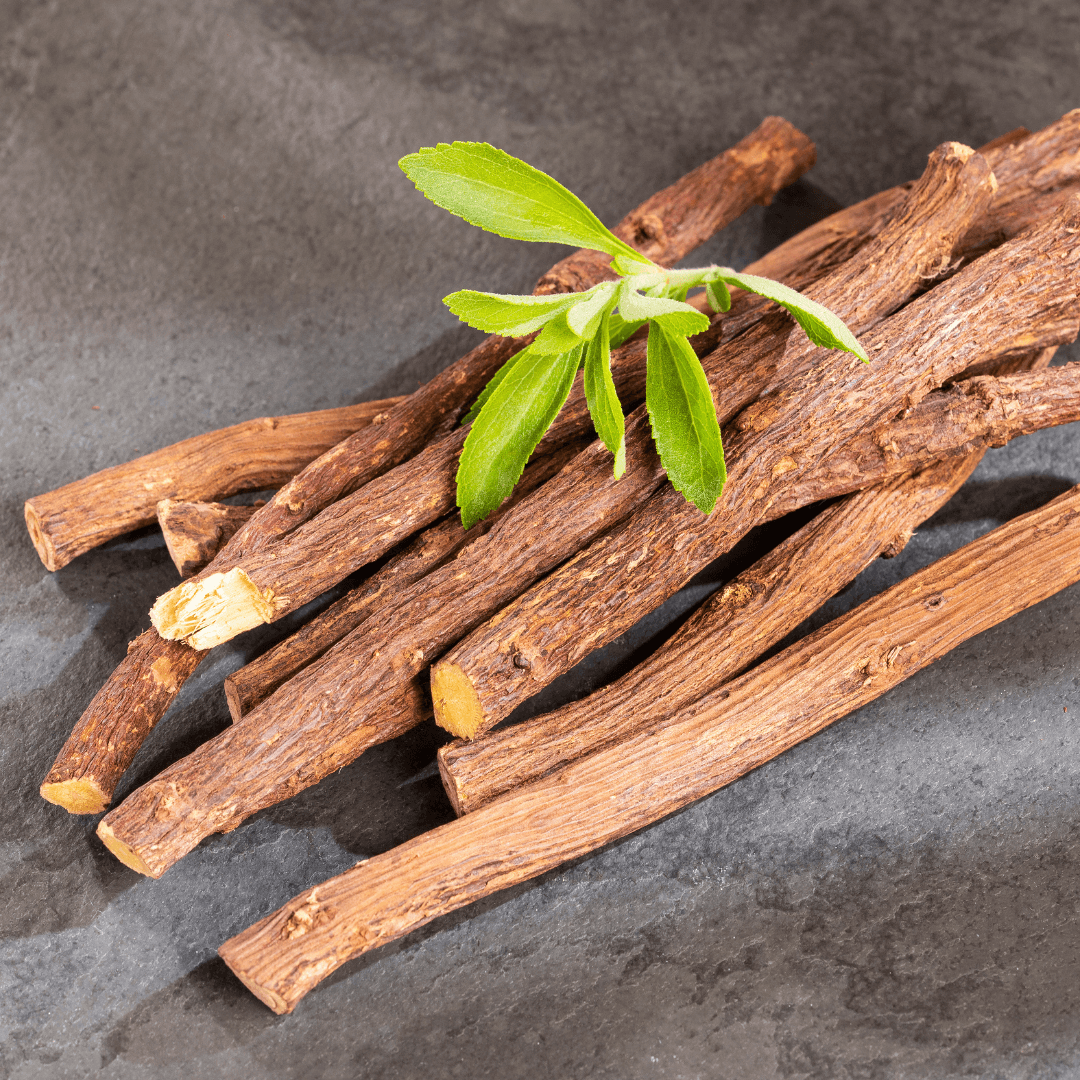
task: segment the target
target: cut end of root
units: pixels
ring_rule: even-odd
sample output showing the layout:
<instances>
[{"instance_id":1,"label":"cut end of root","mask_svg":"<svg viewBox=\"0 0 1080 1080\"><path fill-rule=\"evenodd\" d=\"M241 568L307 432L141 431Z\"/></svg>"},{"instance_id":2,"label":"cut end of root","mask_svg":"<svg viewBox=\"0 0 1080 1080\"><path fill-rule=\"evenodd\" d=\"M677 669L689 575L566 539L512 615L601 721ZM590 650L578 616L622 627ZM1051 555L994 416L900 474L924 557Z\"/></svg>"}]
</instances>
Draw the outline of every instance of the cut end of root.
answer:
<instances>
[{"instance_id":1,"label":"cut end of root","mask_svg":"<svg viewBox=\"0 0 1080 1080\"><path fill-rule=\"evenodd\" d=\"M240 721L244 713L242 705L240 690L231 678L227 677L224 681L224 690L226 699L232 722L236 723Z\"/></svg>"},{"instance_id":2,"label":"cut end of root","mask_svg":"<svg viewBox=\"0 0 1080 1080\"><path fill-rule=\"evenodd\" d=\"M464 815L466 811L457 779L447 766L447 758L454 747L461 744L448 744L440 748L437 753L437 760L441 779L444 789L456 815L460 817Z\"/></svg>"},{"instance_id":3,"label":"cut end of root","mask_svg":"<svg viewBox=\"0 0 1080 1080\"><path fill-rule=\"evenodd\" d=\"M161 875L155 874L140 856L114 833L104 820L98 824L97 832L98 836L113 855L130 868L153 879Z\"/></svg>"},{"instance_id":4,"label":"cut end of root","mask_svg":"<svg viewBox=\"0 0 1080 1080\"><path fill-rule=\"evenodd\" d=\"M39 789L41 795L46 801L62 807L72 814L100 814L108 808L110 799L101 789L95 780L83 778L54 782L43 782Z\"/></svg>"},{"instance_id":5,"label":"cut end of root","mask_svg":"<svg viewBox=\"0 0 1080 1080\"><path fill-rule=\"evenodd\" d=\"M274 1012L279 1015L290 1013L296 1005L295 1001L291 1003L271 988L262 985L256 981L238 965L237 958L233 956L231 947L233 942L244 936L242 933L235 938L225 942L218 950L219 955L237 978L264 1004Z\"/></svg>"},{"instance_id":6,"label":"cut end of root","mask_svg":"<svg viewBox=\"0 0 1080 1080\"><path fill-rule=\"evenodd\" d=\"M241 568L235 567L226 573L215 573L201 579L185 582L159 597L151 610L151 620L158 633L167 640L183 640L194 649L206 650L231 639L240 633L272 620L275 611L270 590L264 594Z\"/></svg>"},{"instance_id":7,"label":"cut end of root","mask_svg":"<svg viewBox=\"0 0 1080 1080\"><path fill-rule=\"evenodd\" d=\"M433 666L431 676L431 687L436 723L457 737L471 740L476 736L484 721L484 711L474 687L465 672L455 664L443 663Z\"/></svg>"},{"instance_id":8,"label":"cut end of root","mask_svg":"<svg viewBox=\"0 0 1080 1080\"><path fill-rule=\"evenodd\" d=\"M54 572L64 565L59 559L54 546L41 524L40 516L30 499L24 505L24 516L28 532L32 542L43 563L47 569Z\"/></svg>"}]
</instances>

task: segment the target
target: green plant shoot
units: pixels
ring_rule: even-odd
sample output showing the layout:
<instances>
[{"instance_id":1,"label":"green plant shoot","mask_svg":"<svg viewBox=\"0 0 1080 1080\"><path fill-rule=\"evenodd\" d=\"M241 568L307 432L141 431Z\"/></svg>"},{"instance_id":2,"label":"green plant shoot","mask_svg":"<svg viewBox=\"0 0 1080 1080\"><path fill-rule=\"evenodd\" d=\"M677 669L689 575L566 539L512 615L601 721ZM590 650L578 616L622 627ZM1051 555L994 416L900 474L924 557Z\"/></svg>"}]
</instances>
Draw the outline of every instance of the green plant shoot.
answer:
<instances>
[{"instance_id":1,"label":"green plant shoot","mask_svg":"<svg viewBox=\"0 0 1080 1080\"><path fill-rule=\"evenodd\" d=\"M565 403L579 367L583 367L584 390L596 432L614 458L616 480L625 472L625 421L610 369L610 351L647 323L646 407L659 457L673 486L706 515L712 512L726 480L721 434L708 380L688 338L709 328L709 317L684 301L689 290L704 287L709 306L718 313L730 308L729 285L759 294L785 307L816 346L847 351L867 362L867 355L844 322L827 309L778 282L718 266L670 271L653 263L608 230L580 199L545 173L485 143L456 142L423 149L398 163L417 188L437 205L483 229L511 239L558 243L610 253L618 281L606 281L584 292L544 296L495 294L462 289L443 300L459 319L478 330L509 337L537 334L533 341L504 364L481 393L463 422L471 423L457 470L457 502L466 529L486 517L511 493L533 451Z\"/></svg>"}]
</instances>

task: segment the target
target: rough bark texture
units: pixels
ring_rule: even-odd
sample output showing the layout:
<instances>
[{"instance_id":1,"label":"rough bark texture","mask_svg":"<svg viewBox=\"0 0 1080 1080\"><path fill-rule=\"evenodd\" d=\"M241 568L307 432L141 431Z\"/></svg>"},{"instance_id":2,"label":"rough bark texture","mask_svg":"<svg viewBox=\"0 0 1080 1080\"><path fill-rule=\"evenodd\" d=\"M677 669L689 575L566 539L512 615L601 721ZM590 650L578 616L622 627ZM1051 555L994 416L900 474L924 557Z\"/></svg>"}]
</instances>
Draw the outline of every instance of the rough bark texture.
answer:
<instances>
[{"instance_id":1,"label":"rough bark texture","mask_svg":"<svg viewBox=\"0 0 1080 1080\"><path fill-rule=\"evenodd\" d=\"M797 508L870 486L891 477L925 469L940 459L979 453L1030 432L1080 419L1080 364L1075 363L1053 369L1001 377L977 376L931 394L903 416L857 438L829 456L823 468L788 487L771 505L766 516L773 520Z\"/></svg>"},{"instance_id":2,"label":"rough bark texture","mask_svg":"<svg viewBox=\"0 0 1080 1080\"><path fill-rule=\"evenodd\" d=\"M216 553L266 501L260 501L250 505L231 505L215 502L196 502L168 499L157 503L157 517L169 554L180 575L186 578L199 571L211 561Z\"/></svg>"},{"instance_id":3,"label":"rough bark texture","mask_svg":"<svg viewBox=\"0 0 1080 1080\"><path fill-rule=\"evenodd\" d=\"M184 652L162 648L165 644L152 629L133 640L113 677L99 690L73 730L39 789L42 797L76 814L99 814L107 808L120 777L132 761L141 744L205 654L189 649Z\"/></svg>"},{"instance_id":4,"label":"rough bark texture","mask_svg":"<svg viewBox=\"0 0 1080 1080\"><path fill-rule=\"evenodd\" d=\"M399 590L413 583L454 557L475 539L486 534L509 509L558 472L585 445L580 442L563 447L559 452L542 457L528 466L510 498L497 512L466 532L455 514L421 533L404 551L394 557L366 582L352 590L287 638L225 679L224 689L234 723L264 700L283 683L323 655L331 647L354 630L381 606L393 600Z\"/></svg>"},{"instance_id":5,"label":"rough bark texture","mask_svg":"<svg viewBox=\"0 0 1080 1080\"><path fill-rule=\"evenodd\" d=\"M290 482L238 531L214 560L220 567L295 528L329 503L417 452L432 436L452 431L483 385L512 352L515 344L508 339L491 338L393 408L375 439L345 439ZM741 203L729 190L703 189L711 177L698 170L648 200L649 214L659 214L667 223L655 256L660 262L677 262L735 216ZM182 642L167 641L155 633L142 636L93 701L75 729L94 732L114 726L114 718L89 714L113 700L131 699L156 663L187 672L175 685L172 696L154 695L151 726L159 720L193 669ZM743 178L753 189L743 194L747 204L768 197L797 178L814 162L814 146L802 133L782 119L769 118L738 145L738 156L745 159L750 145L759 144L774 163L773 170L750 169ZM720 216L703 211L704 199L721 200L727 208ZM116 760L118 771L111 781L98 776L110 796L126 765ZM63 754L72 745L70 740L53 766L53 772L72 772ZM641 206L615 228L634 228ZM668 222L662 215L664 205L684 207ZM97 749L82 746L80 756L93 760ZM537 289L552 292L552 283L544 282Z\"/></svg>"},{"instance_id":6,"label":"rough bark texture","mask_svg":"<svg viewBox=\"0 0 1080 1080\"><path fill-rule=\"evenodd\" d=\"M460 433L424 452L406 469L385 476L356 498L341 500L284 541L242 560L226 574L203 575L160 596L150 615L161 636L184 641L203 650L296 609L452 507L454 466L465 436ZM991 201L995 182L983 159L958 143L946 143L932 154L927 169L893 219L874 240L807 293L836 312L858 334L892 312L951 265L956 241ZM717 409L722 420L753 399L783 365L789 371L809 362L815 351L801 330L793 331L791 317L779 309L752 325L736 342L719 348L703 362L720 402ZM627 429L627 447L634 438L639 444L636 456L653 464L641 479L651 491L657 481L656 465L643 409L638 409ZM802 343L801 352L786 347L793 336ZM602 465L596 483L608 484L607 471ZM633 490L628 476L623 478L623 498ZM600 459L588 458L593 469Z\"/></svg>"},{"instance_id":7,"label":"rough bark texture","mask_svg":"<svg viewBox=\"0 0 1080 1080\"><path fill-rule=\"evenodd\" d=\"M1016 137L1023 129L995 140L982 149L1000 186L992 213L975 222L959 245L965 259L969 260L1000 244L1053 213L1061 203L1063 193L1075 191L1080 177L1080 109L1073 109L1058 121L1035 133Z\"/></svg>"},{"instance_id":8,"label":"rough bark texture","mask_svg":"<svg viewBox=\"0 0 1080 1080\"><path fill-rule=\"evenodd\" d=\"M248 988L275 1012L290 1012L306 993L347 960L393 940L443 914L539 874L637 830L718 789L870 701L973 636L1080 579L1080 490L1074 489L1041 509L1016 519L905 580L666 721L573 763L556 775L519 789L489 806L418 837L300 894L280 909L223 944L218 953Z\"/></svg>"},{"instance_id":9,"label":"rough bark texture","mask_svg":"<svg viewBox=\"0 0 1080 1080\"><path fill-rule=\"evenodd\" d=\"M398 605L380 612L275 693L249 715L138 790L104 820L99 834L123 862L156 877L211 832L229 830L260 808L276 803L354 760L365 748L401 733L423 716L424 696L415 677L451 642L560 560L565 523L547 511L542 519L531 518L534 494L455 560L405 591ZM917 396L969 365L979 349L1008 348L1046 326L1061 340L1063 321L1072 337L1077 329L1076 299L1068 255L1079 205L1037 232L988 256L893 317L869 341L880 362L880 374L856 361L858 373L834 355L785 395L776 421L783 449L794 437L783 427L801 426L785 414L797 411L809 428L818 428L822 455L866 423L895 412L907 394ZM760 483L753 468L778 452L767 438L741 446L750 467L735 454L736 476L743 472L742 495L730 513L739 536L763 516L767 506L745 494L749 482ZM569 501L588 530L605 514L592 488ZM671 550L701 559L704 551L700 537L683 527L672 540ZM971 303L977 316L964 335L956 334L956 305ZM583 474L570 465L548 484L570 491ZM627 484L626 478L605 490L613 495ZM835 410L838 399L846 404L846 416ZM628 476L638 471L628 462Z\"/></svg>"},{"instance_id":10,"label":"rough bark texture","mask_svg":"<svg viewBox=\"0 0 1080 1080\"><path fill-rule=\"evenodd\" d=\"M619 680L553 712L472 741L458 740L441 748L437 756L444 786L457 814L469 813L511 790L546 776L579 757L619 741L681 710L742 671L858 575L876 556L892 557L903 551L915 528L948 500L983 459L984 447L848 496L829 508L708 599L661 648ZM1036 371L1047 368L1055 351L1049 348L1025 359ZM926 417L931 399L950 399L954 391L932 394L912 412ZM1080 405L1080 382L1073 376L1073 396Z\"/></svg>"},{"instance_id":11,"label":"rough bark texture","mask_svg":"<svg viewBox=\"0 0 1080 1080\"><path fill-rule=\"evenodd\" d=\"M121 465L112 467L26 501L24 510L29 534L45 566L55 572L79 555L118 536L156 521L156 504L163 499L193 500L218 499L244 491L278 487L338 442L368 425L402 400L393 398L351 406L286 416L257 418L181 441Z\"/></svg>"},{"instance_id":12,"label":"rough bark texture","mask_svg":"<svg viewBox=\"0 0 1080 1080\"><path fill-rule=\"evenodd\" d=\"M737 542L789 489L811 475L829 454L921 399L983 356L1044 347L1076 337L1075 228L1080 219L1080 196L1073 196L1051 221L988 254L922 296L862 340L872 361L868 366L843 354L829 354L741 412L723 434L729 471L726 487L712 515L706 518L669 487L554 574L539 583L453 649L431 672L437 721L457 736L471 738L491 727L538 690L666 600L699 569Z\"/></svg>"}]
</instances>

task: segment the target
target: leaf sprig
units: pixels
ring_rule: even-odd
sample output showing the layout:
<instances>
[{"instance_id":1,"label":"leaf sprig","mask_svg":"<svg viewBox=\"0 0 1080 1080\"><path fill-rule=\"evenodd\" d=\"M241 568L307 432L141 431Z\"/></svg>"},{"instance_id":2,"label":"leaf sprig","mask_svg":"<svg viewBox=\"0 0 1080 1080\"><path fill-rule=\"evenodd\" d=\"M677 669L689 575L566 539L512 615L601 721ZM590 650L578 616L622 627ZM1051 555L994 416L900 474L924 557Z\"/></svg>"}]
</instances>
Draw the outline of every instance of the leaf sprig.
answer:
<instances>
[{"instance_id":1,"label":"leaf sprig","mask_svg":"<svg viewBox=\"0 0 1080 1080\"><path fill-rule=\"evenodd\" d=\"M703 287L712 311L728 311L731 285L766 297L788 310L816 346L850 352L867 362L867 355L846 325L826 308L778 282L718 266L672 271L653 263L608 230L579 198L542 171L485 143L456 142L422 149L398 162L404 172L430 201L480 228L511 239L557 243L609 253L618 281L605 281L584 292L544 296L495 294L462 289L443 300L464 323L486 332L511 337L537 334L533 342L500 367L463 420L471 424L457 472L457 501L466 529L487 516L512 492L530 456L568 398L577 370L583 366L584 391L596 432L613 456L616 480L625 472L625 421L611 373L610 351L648 323L646 405L659 457L673 486L706 515L712 512L726 479L721 433L708 381L688 338L709 328L709 317L685 301L690 290Z\"/></svg>"}]
</instances>

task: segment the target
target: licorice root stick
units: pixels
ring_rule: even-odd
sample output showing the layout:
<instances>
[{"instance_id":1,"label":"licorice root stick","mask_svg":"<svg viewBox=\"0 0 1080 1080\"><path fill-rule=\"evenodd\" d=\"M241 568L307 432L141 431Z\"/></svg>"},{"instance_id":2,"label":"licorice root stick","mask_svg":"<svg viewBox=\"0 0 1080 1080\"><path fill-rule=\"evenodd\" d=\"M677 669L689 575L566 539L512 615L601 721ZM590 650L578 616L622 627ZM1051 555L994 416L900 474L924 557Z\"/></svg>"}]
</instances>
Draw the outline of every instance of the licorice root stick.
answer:
<instances>
[{"instance_id":1,"label":"licorice root stick","mask_svg":"<svg viewBox=\"0 0 1080 1080\"><path fill-rule=\"evenodd\" d=\"M234 723L264 700L283 683L323 655L331 647L354 630L381 606L391 602L401 589L413 583L454 557L473 541L486 534L509 510L559 471L585 444L580 440L529 464L510 498L491 516L466 531L455 514L421 532L404 551L392 558L366 581L336 601L294 633L225 679L224 689Z\"/></svg>"},{"instance_id":2,"label":"licorice root stick","mask_svg":"<svg viewBox=\"0 0 1080 1080\"><path fill-rule=\"evenodd\" d=\"M182 577L188 577L200 570L210 562L216 553L264 503L260 502L250 505L232 505L214 502L165 499L157 504L157 519L171 559Z\"/></svg>"},{"instance_id":3,"label":"licorice root stick","mask_svg":"<svg viewBox=\"0 0 1080 1080\"><path fill-rule=\"evenodd\" d=\"M959 445L973 451L924 467L915 475L900 475L835 503L712 596L653 654L617 681L561 708L509 728L498 728L474 742L458 740L441 748L437 756L444 786L457 814L471 812L511 790L550 774L573 760L624 739L683 708L745 669L847 584L879 555L895 556L903 549L915 528L945 503L974 470L986 451L977 438ZM917 441L921 453L932 440L933 426L945 410L927 407L928 398L902 423L908 426L916 415L929 420L925 439ZM1027 358L1032 369L1046 368L1056 350L1049 348ZM1080 380L1070 379L1075 418L1080 419ZM955 390L930 396L952 402Z\"/></svg>"},{"instance_id":4,"label":"licorice root stick","mask_svg":"<svg viewBox=\"0 0 1080 1080\"><path fill-rule=\"evenodd\" d=\"M439 916L542 873L651 824L727 784L869 702L968 639L1080 580L1080 489L1075 488L1039 510L1023 515L915 574L675 715L623 742L575 761L557 774L514 791L486 807L422 835L310 889L222 945L218 953L246 986L276 1013L291 1012L305 994L346 961L403 936Z\"/></svg>"}]
</instances>

